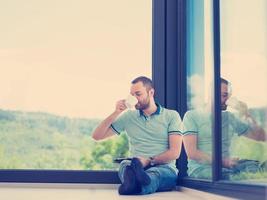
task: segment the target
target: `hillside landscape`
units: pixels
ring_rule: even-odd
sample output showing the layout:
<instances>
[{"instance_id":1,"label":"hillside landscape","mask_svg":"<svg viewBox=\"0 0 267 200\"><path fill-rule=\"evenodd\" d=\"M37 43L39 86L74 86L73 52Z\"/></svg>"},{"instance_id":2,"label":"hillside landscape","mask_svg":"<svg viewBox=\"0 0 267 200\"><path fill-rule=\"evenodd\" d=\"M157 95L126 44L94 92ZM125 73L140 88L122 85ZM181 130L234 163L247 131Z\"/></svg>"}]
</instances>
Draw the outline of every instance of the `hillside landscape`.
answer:
<instances>
[{"instance_id":1,"label":"hillside landscape","mask_svg":"<svg viewBox=\"0 0 267 200\"><path fill-rule=\"evenodd\" d=\"M125 136L98 143L94 142L90 137L91 133L100 121L99 119L83 119L63 117L46 113L34 112L25 112L4 110L0 110L0 169L71 169L75 170L88 169L112 169L118 167L112 163L113 158L119 156L124 156L127 152L128 144Z\"/></svg>"}]
</instances>

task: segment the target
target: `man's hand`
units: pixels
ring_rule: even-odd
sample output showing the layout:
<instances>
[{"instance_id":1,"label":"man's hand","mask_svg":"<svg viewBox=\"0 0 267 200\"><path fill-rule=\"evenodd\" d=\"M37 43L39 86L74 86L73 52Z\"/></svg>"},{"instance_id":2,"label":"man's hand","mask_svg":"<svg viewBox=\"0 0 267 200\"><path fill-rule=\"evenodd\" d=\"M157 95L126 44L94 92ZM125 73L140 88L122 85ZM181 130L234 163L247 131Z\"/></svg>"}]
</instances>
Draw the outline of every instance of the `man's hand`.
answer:
<instances>
[{"instance_id":1,"label":"man's hand","mask_svg":"<svg viewBox=\"0 0 267 200\"><path fill-rule=\"evenodd\" d=\"M145 167L149 165L150 163L150 159L145 158L141 157L137 157L140 161L141 162L143 167Z\"/></svg>"},{"instance_id":2,"label":"man's hand","mask_svg":"<svg viewBox=\"0 0 267 200\"><path fill-rule=\"evenodd\" d=\"M117 113L121 113L122 112L127 108L125 104L125 100L120 100L116 103L116 107L115 112Z\"/></svg>"},{"instance_id":3,"label":"man's hand","mask_svg":"<svg viewBox=\"0 0 267 200\"><path fill-rule=\"evenodd\" d=\"M241 101L239 101L238 110L240 116L245 116L249 115L248 112L248 108L247 104Z\"/></svg>"},{"instance_id":4,"label":"man's hand","mask_svg":"<svg viewBox=\"0 0 267 200\"><path fill-rule=\"evenodd\" d=\"M229 98L226 102L227 105L232 108L238 111L239 115L242 116L246 116L248 113L248 108L247 104L241 101L234 97L230 97L232 98Z\"/></svg>"},{"instance_id":5,"label":"man's hand","mask_svg":"<svg viewBox=\"0 0 267 200\"><path fill-rule=\"evenodd\" d=\"M236 164L237 166L237 164L239 160L239 158L224 158L222 161L222 163L223 167L230 168L234 167Z\"/></svg>"}]
</instances>

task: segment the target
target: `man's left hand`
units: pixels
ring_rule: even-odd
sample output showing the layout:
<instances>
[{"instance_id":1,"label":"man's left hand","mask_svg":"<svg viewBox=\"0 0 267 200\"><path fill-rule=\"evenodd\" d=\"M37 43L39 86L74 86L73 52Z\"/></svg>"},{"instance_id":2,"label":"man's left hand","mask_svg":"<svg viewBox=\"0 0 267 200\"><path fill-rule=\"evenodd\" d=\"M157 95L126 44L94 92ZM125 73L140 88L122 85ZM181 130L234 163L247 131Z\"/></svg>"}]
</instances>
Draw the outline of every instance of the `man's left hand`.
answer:
<instances>
[{"instance_id":1,"label":"man's left hand","mask_svg":"<svg viewBox=\"0 0 267 200\"><path fill-rule=\"evenodd\" d=\"M142 157L136 157L139 159L143 166L144 167L148 166L150 163L150 159L149 159Z\"/></svg>"}]
</instances>

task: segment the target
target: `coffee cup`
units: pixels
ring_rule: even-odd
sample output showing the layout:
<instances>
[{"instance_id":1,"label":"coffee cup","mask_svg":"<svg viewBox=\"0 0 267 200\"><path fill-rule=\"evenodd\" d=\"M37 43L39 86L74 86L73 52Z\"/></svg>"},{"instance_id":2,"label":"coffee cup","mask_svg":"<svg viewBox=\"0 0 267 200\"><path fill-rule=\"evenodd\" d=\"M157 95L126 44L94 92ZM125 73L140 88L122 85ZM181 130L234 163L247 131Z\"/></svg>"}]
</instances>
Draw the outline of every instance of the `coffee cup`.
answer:
<instances>
[{"instance_id":1,"label":"coffee cup","mask_svg":"<svg viewBox=\"0 0 267 200\"><path fill-rule=\"evenodd\" d=\"M235 97L230 97L225 103L226 105L236 110L239 110L240 108L240 101Z\"/></svg>"},{"instance_id":2,"label":"coffee cup","mask_svg":"<svg viewBox=\"0 0 267 200\"><path fill-rule=\"evenodd\" d=\"M137 98L131 95L128 95L128 96L125 101L125 104L128 109L134 109L136 104L138 103L138 100L136 99Z\"/></svg>"},{"instance_id":3,"label":"coffee cup","mask_svg":"<svg viewBox=\"0 0 267 200\"><path fill-rule=\"evenodd\" d=\"M238 111L241 116L247 114L248 110L247 104L243 102L238 100L237 98L233 97L229 98L226 102L226 105Z\"/></svg>"}]
</instances>

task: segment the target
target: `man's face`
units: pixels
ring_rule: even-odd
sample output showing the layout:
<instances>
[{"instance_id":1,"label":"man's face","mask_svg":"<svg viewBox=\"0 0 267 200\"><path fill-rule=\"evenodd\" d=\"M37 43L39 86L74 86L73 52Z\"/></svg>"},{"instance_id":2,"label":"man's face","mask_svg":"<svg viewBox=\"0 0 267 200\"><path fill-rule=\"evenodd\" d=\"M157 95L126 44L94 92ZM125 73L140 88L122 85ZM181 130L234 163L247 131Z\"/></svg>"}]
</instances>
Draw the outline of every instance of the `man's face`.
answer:
<instances>
[{"instance_id":1,"label":"man's face","mask_svg":"<svg viewBox=\"0 0 267 200\"><path fill-rule=\"evenodd\" d=\"M228 85L224 83L221 83L221 110L226 110L227 108L226 102L227 100L230 96L229 92Z\"/></svg>"},{"instance_id":2,"label":"man's face","mask_svg":"<svg viewBox=\"0 0 267 200\"><path fill-rule=\"evenodd\" d=\"M142 82L137 82L131 86L131 92L130 90L131 95L135 96L137 98L138 102L135 106L136 109L139 110L144 110L148 108L150 104L150 98L153 97L153 89L150 89L148 92L147 89L143 84Z\"/></svg>"}]
</instances>

